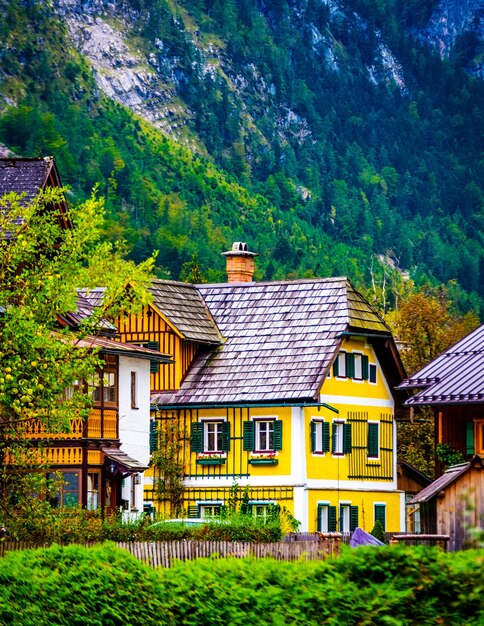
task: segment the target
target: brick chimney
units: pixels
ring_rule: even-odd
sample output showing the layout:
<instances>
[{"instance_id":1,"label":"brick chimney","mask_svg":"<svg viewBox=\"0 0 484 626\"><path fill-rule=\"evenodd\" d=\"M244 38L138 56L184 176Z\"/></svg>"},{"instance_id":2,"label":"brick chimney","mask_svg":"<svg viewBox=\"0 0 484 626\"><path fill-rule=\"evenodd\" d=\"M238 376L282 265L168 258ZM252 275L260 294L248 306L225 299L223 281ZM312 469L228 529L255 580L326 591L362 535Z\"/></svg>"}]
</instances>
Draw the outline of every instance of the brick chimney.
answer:
<instances>
[{"instance_id":1,"label":"brick chimney","mask_svg":"<svg viewBox=\"0 0 484 626\"><path fill-rule=\"evenodd\" d=\"M246 242L235 242L232 247L232 250L227 252L222 253L226 258L226 268L228 280L229 283L240 282L253 282L254 266L254 258L258 254L253 252L249 252Z\"/></svg>"}]
</instances>

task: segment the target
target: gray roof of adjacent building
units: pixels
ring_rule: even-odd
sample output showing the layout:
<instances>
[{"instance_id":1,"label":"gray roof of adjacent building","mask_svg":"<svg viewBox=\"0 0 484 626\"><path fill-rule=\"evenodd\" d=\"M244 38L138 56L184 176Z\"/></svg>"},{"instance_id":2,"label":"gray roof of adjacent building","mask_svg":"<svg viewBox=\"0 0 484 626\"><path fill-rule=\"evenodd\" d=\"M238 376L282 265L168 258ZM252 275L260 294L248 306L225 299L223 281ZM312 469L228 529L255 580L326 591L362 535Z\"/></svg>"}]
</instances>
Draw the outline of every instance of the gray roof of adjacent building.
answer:
<instances>
[{"instance_id":1,"label":"gray roof of adjacent building","mask_svg":"<svg viewBox=\"0 0 484 626\"><path fill-rule=\"evenodd\" d=\"M180 282L155 279L151 283L149 290L153 296L153 305L180 334L185 339L208 345L220 345L224 340L211 313L199 292L194 285Z\"/></svg>"},{"instance_id":2,"label":"gray roof of adjacent building","mask_svg":"<svg viewBox=\"0 0 484 626\"><path fill-rule=\"evenodd\" d=\"M25 194L23 200L26 204L34 199L44 187L51 171L54 166L54 161L53 157L34 158L8 157L0 158L0 197L9 193Z\"/></svg>"},{"instance_id":3,"label":"gray roof of adjacent building","mask_svg":"<svg viewBox=\"0 0 484 626\"><path fill-rule=\"evenodd\" d=\"M406 401L406 405L435 405L484 403L484 324L470 333L420 370L400 384L398 389L419 389L417 393Z\"/></svg>"},{"instance_id":4,"label":"gray roof of adjacent building","mask_svg":"<svg viewBox=\"0 0 484 626\"><path fill-rule=\"evenodd\" d=\"M214 349L204 351L196 357L178 391L152 395L152 402L160 404L226 404L285 401L314 401L342 342L342 334L349 331L391 337L389 328L346 278L338 278L258 283L230 283L206 285L197 285L196 289L209 309L225 342Z\"/></svg>"}]
</instances>

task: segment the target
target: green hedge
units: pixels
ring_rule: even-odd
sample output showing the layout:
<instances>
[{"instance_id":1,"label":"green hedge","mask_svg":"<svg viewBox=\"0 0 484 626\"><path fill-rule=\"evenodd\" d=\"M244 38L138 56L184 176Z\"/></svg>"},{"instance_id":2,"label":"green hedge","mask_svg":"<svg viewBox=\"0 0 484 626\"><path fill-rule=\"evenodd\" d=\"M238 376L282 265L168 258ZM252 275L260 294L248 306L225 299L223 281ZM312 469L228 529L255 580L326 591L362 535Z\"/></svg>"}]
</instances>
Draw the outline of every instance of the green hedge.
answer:
<instances>
[{"instance_id":1,"label":"green hedge","mask_svg":"<svg viewBox=\"0 0 484 626\"><path fill-rule=\"evenodd\" d=\"M75 625L187 625L200 626L254 624L259 625L357 625L362 626L453 625L451 626L484 624L483 581L484 550L446 554L433 549L396 547L345 549L339 558L322 562L280 562L272 560L234 559L208 559L178 564L168 570L152 570L112 544L89 548L77 546L57 547L9 554L0 561L0 623L26 626Z\"/></svg>"}]
</instances>

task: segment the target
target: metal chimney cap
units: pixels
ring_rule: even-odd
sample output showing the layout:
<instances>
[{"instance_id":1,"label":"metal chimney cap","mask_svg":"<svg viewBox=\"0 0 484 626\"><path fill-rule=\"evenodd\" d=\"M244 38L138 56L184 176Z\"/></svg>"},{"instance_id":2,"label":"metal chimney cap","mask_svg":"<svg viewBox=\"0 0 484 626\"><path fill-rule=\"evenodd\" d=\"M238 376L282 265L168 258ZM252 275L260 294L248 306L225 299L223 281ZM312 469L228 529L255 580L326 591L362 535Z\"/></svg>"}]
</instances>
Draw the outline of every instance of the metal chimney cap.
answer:
<instances>
[{"instance_id":1,"label":"metal chimney cap","mask_svg":"<svg viewBox=\"0 0 484 626\"><path fill-rule=\"evenodd\" d=\"M248 250L248 246L246 242L234 242L231 250L227 252L223 252L222 255L227 256L246 256L251 257L258 256L258 253L251 252Z\"/></svg>"}]
</instances>

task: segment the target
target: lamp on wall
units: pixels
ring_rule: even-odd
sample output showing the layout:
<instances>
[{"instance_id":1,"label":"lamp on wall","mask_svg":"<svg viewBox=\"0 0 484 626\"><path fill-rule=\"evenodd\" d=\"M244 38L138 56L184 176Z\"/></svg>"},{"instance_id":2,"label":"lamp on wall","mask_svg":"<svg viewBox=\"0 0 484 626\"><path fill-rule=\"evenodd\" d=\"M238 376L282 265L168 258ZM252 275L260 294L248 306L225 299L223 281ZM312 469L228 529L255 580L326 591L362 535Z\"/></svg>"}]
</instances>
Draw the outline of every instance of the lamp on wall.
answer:
<instances>
[{"instance_id":1,"label":"lamp on wall","mask_svg":"<svg viewBox=\"0 0 484 626\"><path fill-rule=\"evenodd\" d=\"M141 483L141 478L140 474L136 473L137 474L133 474L133 484L138 485L142 484Z\"/></svg>"},{"instance_id":2,"label":"lamp on wall","mask_svg":"<svg viewBox=\"0 0 484 626\"><path fill-rule=\"evenodd\" d=\"M114 463L114 462L111 461L107 467L107 472L110 474L114 474L115 472L116 467Z\"/></svg>"}]
</instances>

